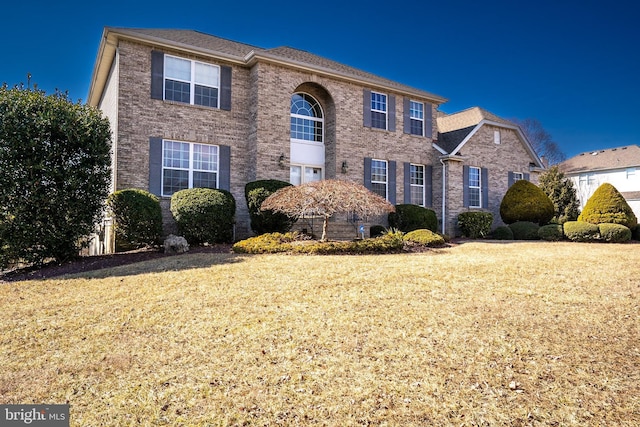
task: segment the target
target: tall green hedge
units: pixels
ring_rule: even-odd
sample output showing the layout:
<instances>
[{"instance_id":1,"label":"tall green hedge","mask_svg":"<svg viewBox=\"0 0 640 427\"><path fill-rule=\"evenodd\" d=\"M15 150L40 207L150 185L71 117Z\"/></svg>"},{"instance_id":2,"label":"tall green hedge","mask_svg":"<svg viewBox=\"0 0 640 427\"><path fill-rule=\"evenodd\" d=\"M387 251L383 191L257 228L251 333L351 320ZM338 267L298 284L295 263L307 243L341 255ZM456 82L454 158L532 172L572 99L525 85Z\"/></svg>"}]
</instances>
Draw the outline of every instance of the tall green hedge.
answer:
<instances>
[{"instance_id":1,"label":"tall green hedge","mask_svg":"<svg viewBox=\"0 0 640 427\"><path fill-rule=\"evenodd\" d=\"M245 185L245 198L247 203L250 219L251 229L258 235L266 233L287 233L298 219L279 212L274 212L270 210L261 211L260 208L265 199L280 189L292 185L290 183L278 180L259 180L250 182Z\"/></svg>"},{"instance_id":2,"label":"tall green hedge","mask_svg":"<svg viewBox=\"0 0 640 427\"><path fill-rule=\"evenodd\" d=\"M162 234L162 214L158 197L144 190L138 189L127 189L114 192L106 200L114 220L116 251L129 250L137 248L159 244Z\"/></svg>"},{"instance_id":3,"label":"tall green hedge","mask_svg":"<svg viewBox=\"0 0 640 427\"><path fill-rule=\"evenodd\" d=\"M500 214L503 221L507 224L511 224L520 221L534 222L540 225L545 225L553 218L555 210L553 203L545 193L537 185L525 180L518 180L507 191L504 196L500 206Z\"/></svg>"},{"instance_id":4,"label":"tall green hedge","mask_svg":"<svg viewBox=\"0 0 640 427\"><path fill-rule=\"evenodd\" d=\"M487 237L490 233L493 220L493 215L488 212L463 212L458 215L458 226L463 236L474 239Z\"/></svg>"},{"instance_id":5,"label":"tall green hedge","mask_svg":"<svg viewBox=\"0 0 640 427\"><path fill-rule=\"evenodd\" d=\"M191 244L213 243L232 242L235 219L236 203L231 193L225 190L202 188L192 188L178 191L172 195L170 209L176 221L180 233Z\"/></svg>"},{"instance_id":6,"label":"tall green hedge","mask_svg":"<svg viewBox=\"0 0 640 427\"><path fill-rule=\"evenodd\" d=\"M637 219L631 208L624 198L614 186L608 183L600 185L586 203L577 221L582 221L594 224L608 223L619 224L623 225L631 229L637 225Z\"/></svg>"},{"instance_id":7,"label":"tall green hedge","mask_svg":"<svg viewBox=\"0 0 640 427\"><path fill-rule=\"evenodd\" d=\"M437 229L437 218L435 212L433 210L412 204L398 204L394 212L389 213L388 220L390 227L397 229L405 233L419 229L427 229L435 233Z\"/></svg>"}]
</instances>

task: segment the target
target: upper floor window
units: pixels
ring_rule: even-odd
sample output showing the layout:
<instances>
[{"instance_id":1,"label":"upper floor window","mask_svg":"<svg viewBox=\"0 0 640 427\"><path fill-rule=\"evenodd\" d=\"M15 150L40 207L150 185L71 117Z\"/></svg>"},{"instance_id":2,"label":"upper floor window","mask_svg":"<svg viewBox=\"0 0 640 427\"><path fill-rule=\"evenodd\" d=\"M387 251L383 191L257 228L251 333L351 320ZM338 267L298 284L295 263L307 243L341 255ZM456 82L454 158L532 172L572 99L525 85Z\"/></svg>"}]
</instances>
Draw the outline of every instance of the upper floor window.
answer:
<instances>
[{"instance_id":1,"label":"upper floor window","mask_svg":"<svg viewBox=\"0 0 640 427\"><path fill-rule=\"evenodd\" d=\"M371 91L371 127L381 129L387 129L387 95Z\"/></svg>"},{"instance_id":2,"label":"upper floor window","mask_svg":"<svg viewBox=\"0 0 640 427\"><path fill-rule=\"evenodd\" d=\"M481 208L481 169L477 167L469 166L469 180L468 184L469 198L469 207L476 208Z\"/></svg>"},{"instance_id":3,"label":"upper floor window","mask_svg":"<svg viewBox=\"0 0 640 427\"><path fill-rule=\"evenodd\" d=\"M162 165L162 196L169 196L180 190L190 188L218 188L219 147L214 145L199 144L167 140L163 140Z\"/></svg>"},{"instance_id":4,"label":"upper floor window","mask_svg":"<svg viewBox=\"0 0 640 427\"><path fill-rule=\"evenodd\" d=\"M381 160L371 159L371 190L375 193L388 200L388 184L387 161Z\"/></svg>"},{"instance_id":5,"label":"upper floor window","mask_svg":"<svg viewBox=\"0 0 640 427\"><path fill-rule=\"evenodd\" d=\"M290 138L296 140L309 141L323 143L323 128L324 122L323 113L320 105L312 96L302 93L297 93L292 96L291 101Z\"/></svg>"},{"instance_id":6,"label":"upper floor window","mask_svg":"<svg viewBox=\"0 0 640 427\"><path fill-rule=\"evenodd\" d=\"M634 177L636 172L636 168L632 167L633 168L627 168L626 171L626 178L629 179L633 178Z\"/></svg>"},{"instance_id":7,"label":"upper floor window","mask_svg":"<svg viewBox=\"0 0 640 427\"><path fill-rule=\"evenodd\" d=\"M424 104L420 102L410 101L410 134L422 136L424 135Z\"/></svg>"},{"instance_id":8,"label":"upper floor window","mask_svg":"<svg viewBox=\"0 0 640 427\"><path fill-rule=\"evenodd\" d=\"M411 199L411 203L421 206L425 206L425 165L410 164L410 183Z\"/></svg>"},{"instance_id":9,"label":"upper floor window","mask_svg":"<svg viewBox=\"0 0 640 427\"><path fill-rule=\"evenodd\" d=\"M164 62L164 100L174 101L210 107L219 108L220 67L196 61L165 55Z\"/></svg>"},{"instance_id":10,"label":"upper floor window","mask_svg":"<svg viewBox=\"0 0 640 427\"><path fill-rule=\"evenodd\" d=\"M497 144L501 144L501 134L499 130L494 130L494 143ZM521 177L520 179L522 179Z\"/></svg>"}]
</instances>

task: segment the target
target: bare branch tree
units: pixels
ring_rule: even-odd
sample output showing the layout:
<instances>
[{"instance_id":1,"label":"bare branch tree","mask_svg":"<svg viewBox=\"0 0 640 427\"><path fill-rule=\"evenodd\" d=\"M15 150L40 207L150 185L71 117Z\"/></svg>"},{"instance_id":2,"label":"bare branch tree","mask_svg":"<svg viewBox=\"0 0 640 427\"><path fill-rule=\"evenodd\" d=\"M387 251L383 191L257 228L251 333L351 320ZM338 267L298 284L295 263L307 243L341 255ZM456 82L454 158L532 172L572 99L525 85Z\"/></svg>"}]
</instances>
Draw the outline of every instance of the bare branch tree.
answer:
<instances>
[{"instance_id":1,"label":"bare branch tree","mask_svg":"<svg viewBox=\"0 0 640 427\"><path fill-rule=\"evenodd\" d=\"M538 155L547 159L551 165L559 163L565 160L566 156L558 144L553 139L550 133L544 129L541 123L537 119L531 118L525 119L511 119L512 122L519 126L531 144L534 150Z\"/></svg>"},{"instance_id":2,"label":"bare branch tree","mask_svg":"<svg viewBox=\"0 0 640 427\"><path fill-rule=\"evenodd\" d=\"M328 222L335 213L353 213L360 216L379 215L392 212L396 209L386 200L378 195L371 192L361 185L346 181L336 180L324 180L309 183L298 186L285 187L268 197L261 205L261 210L272 210L299 217L314 215L322 216L324 221L321 241L326 241Z\"/></svg>"}]
</instances>

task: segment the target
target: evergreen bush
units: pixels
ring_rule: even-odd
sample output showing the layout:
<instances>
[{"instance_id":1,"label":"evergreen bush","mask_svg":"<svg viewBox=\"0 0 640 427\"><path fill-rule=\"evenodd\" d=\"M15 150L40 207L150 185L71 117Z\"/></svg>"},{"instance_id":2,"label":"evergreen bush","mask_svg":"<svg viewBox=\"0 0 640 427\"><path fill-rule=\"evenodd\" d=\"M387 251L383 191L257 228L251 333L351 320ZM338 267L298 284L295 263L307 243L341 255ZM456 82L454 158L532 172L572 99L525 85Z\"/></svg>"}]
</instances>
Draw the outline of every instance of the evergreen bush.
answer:
<instances>
[{"instance_id":1,"label":"evergreen bush","mask_svg":"<svg viewBox=\"0 0 640 427\"><path fill-rule=\"evenodd\" d=\"M390 227L394 228L403 232L408 232L419 229L427 229L435 232L438 224L436 214L433 210L412 204L398 204L394 212L389 213L388 220Z\"/></svg>"},{"instance_id":2,"label":"evergreen bush","mask_svg":"<svg viewBox=\"0 0 640 427\"><path fill-rule=\"evenodd\" d=\"M372 225L370 228L370 237L373 238L381 236L387 232L387 228L381 225Z\"/></svg>"},{"instance_id":3,"label":"evergreen bush","mask_svg":"<svg viewBox=\"0 0 640 427\"><path fill-rule=\"evenodd\" d=\"M608 183L601 184L588 200L577 220L595 224L608 223L621 224L631 229L637 225L637 219L631 208L627 202L614 186Z\"/></svg>"},{"instance_id":4,"label":"evergreen bush","mask_svg":"<svg viewBox=\"0 0 640 427\"><path fill-rule=\"evenodd\" d=\"M512 230L507 226L499 226L490 233L490 238L497 240L513 240L514 236Z\"/></svg>"},{"instance_id":5,"label":"evergreen bush","mask_svg":"<svg viewBox=\"0 0 640 427\"><path fill-rule=\"evenodd\" d=\"M269 210L263 211L260 210L261 206L265 199L278 190L293 185L287 182L278 180L259 180L250 182L245 185L245 197L250 217L250 225L252 230L257 234L272 233L276 232L285 233L291 229L297 218L286 215L286 214Z\"/></svg>"},{"instance_id":6,"label":"evergreen bush","mask_svg":"<svg viewBox=\"0 0 640 427\"><path fill-rule=\"evenodd\" d=\"M534 222L528 221L518 221L508 225L512 232L514 240L539 240L538 231L540 226Z\"/></svg>"},{"instance_id":7,"label":"evergreen bush","mask_svg":"<svg viewBox=\"0 0 640 427\"><path fill-rule=\"evenodd\" d=\"M138 189L126 189L114 192L107 198L107 205L113 217L114 224L116 251L123 251L159 244L162 234L162 214L158 197L144 190Z\"/></svg>"},{"instance_id":8,"label":"evergreen bush","mask_svg":"<svg viewBox=\"0 0 640 427\"><path fill-rule=\"evenodd\" d=\"M568 221L563 224L564 234L569 240L579 242L592 242L600 239L599 229L597 225L582 221Z\"/></svg>"},{"instance_id":9,"label":"evergreen bush","mask_svg":"<svg viewBox=\"0 0 640 427\"><path fill-rule=\"evenodd\" d=\"M563 230L563 226L560 224L549 224L544 226L543 226L538 229L538 237L543 240L550 241L561 241L564 237Z\"/></svg>"},{"instance_id":10,"label":"evergreen bush","mask_svg":"<svg viewBox=\"0 0 640 427\"><path fill-rule=\"evenodd\" d=\"M445 245L445 239L440 235L430 230L424 229L418 229L405 234L403 237L404 241L422 246L431 247L439 247Z\"/></svg>"},{"instance_id":11,"label":"evergreen bush","mask_svg":"<svg viewBox=\"0 0 640 427\"><path fill-rule=\"evenodd\" d=\"M508 189L504 196L500 206L500 215L505 224L511 224L520 221L534 222L540 225L546 225L554 216L555 209L552 202L546 194L537 185L525 180L518 180Z\"/></svg>"},{"instance_id":12,"label":"evergreen bush","mask_svg":"<svg viewBox=\"0 0 640 427\"><path fill-rule=\"evenodd\" d=\"M598 225L600 237L602 241L610 243L622 243L631 240L632 233L630 229L624 225L618 224L606 223L602 223Z\"/></svg>"},{"instance_id":13,"label":"evergreen bush","mask_svg":"<svg viewBox=\"0 0 640 427\"><path fill-rule=\"evenodd\" d=\"M483 238L489 235L493 221L493 215L488 212L463 212L458 215L458 226L463 236L474 239Z\"/></svg>"},{"instance_id":14,"label":"evergreen bush","mask_svg":"<svg viewBox=\"0 0 640 427\"><path fill-rule=\"evenodd\" d=\"M633 227L632 232L632 239L636 241L640 241L640 224Z\"/></svg>"},{"instance_id":15,"label":"evergreen bush","mask_svg":"<svg viewBox=\"0 0 640 427\"><path fill-rule=\"evenodd\" d=\"M170 209L175 219L180 233L191 244L231 242L233 238L233 228L235 221L236 202L231 193L225 190L204 188L192 188L178 191L172 195Z\"/></svg>"}]
</instances>

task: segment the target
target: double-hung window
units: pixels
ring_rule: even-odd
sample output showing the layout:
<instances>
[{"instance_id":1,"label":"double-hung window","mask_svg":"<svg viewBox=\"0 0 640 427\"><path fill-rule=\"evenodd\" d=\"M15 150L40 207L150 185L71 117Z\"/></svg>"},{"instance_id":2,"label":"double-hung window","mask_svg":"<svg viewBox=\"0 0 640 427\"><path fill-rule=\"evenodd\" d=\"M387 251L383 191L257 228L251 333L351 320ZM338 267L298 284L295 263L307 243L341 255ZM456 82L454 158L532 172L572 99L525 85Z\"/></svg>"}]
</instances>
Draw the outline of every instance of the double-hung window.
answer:
<instances>
[{"instance_id":1,"label":"double-hung window","mask_svg":"<svg viewBox=\"0 0 640 427\"><path fill-rule=\"evenodd\" d=\"M164 100L174 101L210 107L219 108L220 68L217 66L196 61L165 55L164 64Z\"/></svg>"},{"instance_id":2,"label":"double-hung window","mask_svg":"<svg viewBox=\"0 0 640 427\"><path fill-rule=\"evenodd\" d=\"M474 208L481 208L481 169L477 167L469 166L469 182L468 186L469 196L469 207Z\"/></svg>"},{"instance_id":3,"label":"double-hung window","mask_svg":"<svg viewBox=\"0 0 640 427\"><path fill-rule=\"evenodd\" d=\"M372 159L371 164L371 190L375 193L388 200L388 168L387 161L381 160Z\"/></svg>"},{"instance_id":4,"label":"double-hung window","mask_svg":"<svg viewBox=\"0 0 640 427\"><path fill-rule=\"evenodd\" d=\"M371 127L386 130L387 128L387 95L380 93L371 91Z\"/></svg>"},{"instance_id":5,"label":"double-hung window","mask_svg":"<svg viewBox=\"0 0 640 427\"><path fill-rule=\"evenodd\" d=\"M411 199L411 203L416 205L423 206L425 205L425 169L424 165L410 164L410 183Z\"/></svg>"},{"instance_id":6,"label":"double-hung window","mask_svg":"<svg viewBox=\"0 0 640 427\"><path fill-rule=\"evenodd\" d=\"M523 173L519 172L514 172L513 174L513 178L514 182L517 181L525 179Z\"/></svg>"},{"instance_id":7,"label":"double-hung window","mask_svg":"<svg viewBox=\"0 0 640 427\"><path fill-rule=\"evenodd\" d=\"M424 136L424 104L420 102L410 101L410 134L415 135Z\"/></svg>"},{"instance_id":8,"label":"double-hung window","mask_svg":"<svg viewBox=\"0 0 640 427\"><path fill-rule=\"evenodd\" d=\"M218 188L219 151L219 147L215 145L199 144L168 140L164 140L162 158L162 196L169 196L178 191L183 189L200 187L205 188Z\"/></svg>"}]
</instances>

